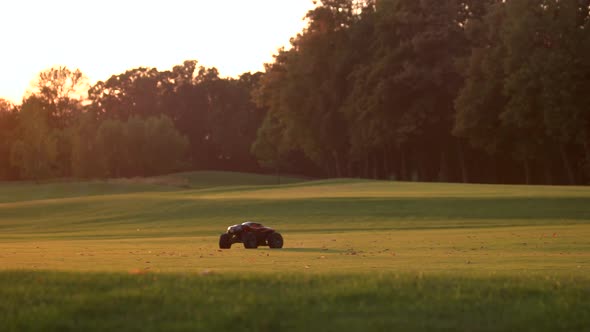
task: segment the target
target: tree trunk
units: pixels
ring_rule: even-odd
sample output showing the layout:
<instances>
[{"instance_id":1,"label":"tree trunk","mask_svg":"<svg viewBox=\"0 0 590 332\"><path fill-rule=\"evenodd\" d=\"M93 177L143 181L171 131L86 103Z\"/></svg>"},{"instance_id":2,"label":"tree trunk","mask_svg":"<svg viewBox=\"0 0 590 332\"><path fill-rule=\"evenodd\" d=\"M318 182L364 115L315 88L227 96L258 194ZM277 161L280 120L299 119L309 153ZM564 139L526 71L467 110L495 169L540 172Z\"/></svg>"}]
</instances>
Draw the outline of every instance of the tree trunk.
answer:
<instances>
[{"instance_id":1,"label":"tree trunk","mask_svg":"<svg viewBox=\"0 0 590 332\"><path fill-rule=\"evenodd\" d=\"M424 161L420 158L418 158L417 162L416 171L416 175L415 179L412 180L415 182L429 182L428 175L428 173L426 169Z\"/></svg>"},{"instance_id":2,"label":"tree trunk","mask_svg":"<svg viewBox=\"0 0 590 332\"><path fill-rule=\"evenodd\" d=\"M400 147L400 179L403 181L407 181L407 173L406 158L403 147Z\"/></svg>"},{"instance_id":3,"label":"tree trunk","mask_svg":"<svg viewBox=\"0 0 590 332\"><path fill-rule=\"evenodd\" d=\"M565 172L566 170L568 184L573 185L575 184L575 175L568 156L564 145L562 144L560 147L561 158L564 166Z\"/></svg>"},{"instance_id":4,"label":"tree trunk","mask_svg":"<svg viewBox=\"0 0 590 332\"><path fill-rule=\"evenodd\" d=\"M530 163L528 159L529 158L525 158L523 162L524 169L525 175L525 180L527 185L531 184L531 176Z\"/></svg>"},{"instance_id":5,"label":"tree trunk","mask_svg":"<svg viewBox=\"0 0 590 332\"><path fill-rule=\"evenodd\" d=\"M325 166L324 167L328 174L328 178L333 178L335 173L332 168L332 163L329 162L329 159L328 161L324 161Z\"/></svg>"},{"instance_id":6,"label":"tree trunk","mask_svg":"<svg viewBox=\"0 0 590 332\"><path fill-rule=\"evenodd\" d=\"M342 172L340 164L339 157L337 151L333 150L332 154L334 159L335 164L336 176L339 178L343 177L342 176Z\"/></svg>"},{"instance_id":7,"label":"tree trunk","mask_svg":"<svg viewBox=\"0 0 590 332\"><path fill-rule=\"evenodd\" d=\"M586 176L586 181L590 180L590 144L588 141L590 138L590 137L586 140L585 140L583 144L585 153L585 163L584 168Z\"/></svg>"},{"instance_id":8,"label":"tree trunk","mask_svg":"<svg viewBox=\"0 0 590 332\"><path fill-rule=\"evenodd\" d=\"M280 166L281 161L280 154L277 153L276 171L277 180L277 184L280 185L281 183Z\"/></svg>"},{"instance_id":9,"label":"tree trunk","mask_svg":"<svg viewBox=\"0 0 590 332\"><path fill-rule=\"evenodd\" d=\"M384 176L386 180L389 180L390 176L390 172L388 162L388 150L389 149L385 148L383 150L383 168Z\"/></svg>"},{"instance_id":10,"label":"tree trunk","mask_svg":"<svg viewBox=\"0 0 590 332\"><path fill-rule=\"evenodd\" d=\"M441 152L440 158L440 162L438 176L438 182L448 182L448 178L447 161L446 153L444 149L442 149Z\"/></svg>"},{"instance_id":11,"label":"tree trunk","mask_svg":"<svg viewBox=\"0 0 590 332\"><path fill-rule=\"evenodd\" d=\"M496 155L492 155L494 156L491 156L493 168L492 167L491 181L492 183L497 184L501 184L501 179L499 178L498 165L498 158Z\"/></svg>"},{"instance_id":12,"label":"tree trunk","mask_svg":"<svg viewBox=\"0 0 590 332\"><path fill-rule=\"evenodd\" d=\"M466 166L465 162L464 151L462 143L460 139L458 140L457 141L457 146L458 158L461 170L461 178L463 183L467 183L468 181L468 175Z\"/></svg>"},{"instance_id":13,"label":"tree trunk","mask_svg":"<svg viewBox=\"0 0 590 332\"><path fill-rule=\"evenodd\" d=\"M548 159L545 163L544 172L545 170L545 181L546 185L552 185L554 184L552 172L551 161L549 160Z\"/></svg>"},{"instance_id":14,"label":"tree trunk","mask_svg":"<svg viewBox=\"0 0 590 332\"><path fill-rule=\"evenodd\" d=\"M377 180L379 178L378 171L378 161L377 154L373 154L373 179Z\"/></svg>"},{"instance_id":15,"label":"tree trunk","mask_svg":"<svg viewBox=\"0 0 590 332\"><path fill-rule=\"evenodd\" d=\"M370 158L368 152L365 157L365 163L364 168L363 177L368 179L370 176L369 177L370 171Z\"/></svg>"}]
</instances>

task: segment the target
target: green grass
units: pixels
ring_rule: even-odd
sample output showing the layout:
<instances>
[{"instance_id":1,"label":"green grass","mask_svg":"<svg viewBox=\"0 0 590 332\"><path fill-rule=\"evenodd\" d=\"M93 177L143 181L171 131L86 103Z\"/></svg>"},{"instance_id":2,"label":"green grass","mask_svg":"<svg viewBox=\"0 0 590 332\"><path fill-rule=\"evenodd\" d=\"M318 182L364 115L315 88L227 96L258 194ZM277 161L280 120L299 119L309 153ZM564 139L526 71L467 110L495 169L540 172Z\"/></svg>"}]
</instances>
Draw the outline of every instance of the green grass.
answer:
<instances>
[{"instance_id":1,"label":"green grass","mask_svg":"<svg viewBox=\"0 0 590 332\"><path fill-rule=\"evenodd\" d=\"M86 331L91 330L154 331L223 331L240 330L263 331L295 331L310 330L333 331L360 331L366 329L381 331L401 330L408 331L580 331L587 330L589 310L587 300L590 295L587 280L571 278L506 277L474 278L415 275L400 275L378 274L370 277L354 275L326 275L280 274L271 278L249 275L137 275L70 273L9 272L0 274L0 283L12 286L1 288L0 317L5 324L3 331Z\"/></svg>"},{"instance_id":2,"label":"green grass","mask_svg":"<svg viewBox=\"0 0 590 332\"><path fill-rule=\"evenodd\" d=\"M590 331L590 224L590 188L435 184L351 180L311 181L289 179L287 185L275 186L275 177L234 173L198 172L148 179L33 184L21 183L0 183L0 331L135 330L147 331L198 330L288 330L357 331L362 329L416 331L450 330L469 331ZM246 250L238 244L223 252L217 248L218 236L227 226L248 219L259 220L283 232L286 247L281 250Z\"/></svg>"}]
</instances>

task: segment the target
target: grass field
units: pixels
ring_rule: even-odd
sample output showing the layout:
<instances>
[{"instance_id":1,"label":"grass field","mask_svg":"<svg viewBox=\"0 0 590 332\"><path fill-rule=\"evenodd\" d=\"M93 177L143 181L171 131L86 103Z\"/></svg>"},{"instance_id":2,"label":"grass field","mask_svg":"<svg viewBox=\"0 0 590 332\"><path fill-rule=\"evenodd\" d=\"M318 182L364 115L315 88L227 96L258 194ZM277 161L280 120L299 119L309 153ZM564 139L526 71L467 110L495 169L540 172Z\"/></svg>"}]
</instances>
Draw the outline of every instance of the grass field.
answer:
<instances>
[{"instance_id":1,"label":"grass field","mask_svg":"<svg viewBox=\"0 0 590 332\"><path fill-rule=\"evenodd\" d=\"M0 331L66 331L70 330L179 331L210 330L295 331L355 331L369 328L379 331L590 331L590 188L435 184L351 180L305 181L293 178L282 179L285 184L277 187L275 177L232 173L204 172L177 174L158 178L84 182L35 183L0 183ZM236 244L229 250L218 250L218 235L229 225L250 219L260 221L282 231L286 248L247 250Z\"/></svg>"}]
</instances>

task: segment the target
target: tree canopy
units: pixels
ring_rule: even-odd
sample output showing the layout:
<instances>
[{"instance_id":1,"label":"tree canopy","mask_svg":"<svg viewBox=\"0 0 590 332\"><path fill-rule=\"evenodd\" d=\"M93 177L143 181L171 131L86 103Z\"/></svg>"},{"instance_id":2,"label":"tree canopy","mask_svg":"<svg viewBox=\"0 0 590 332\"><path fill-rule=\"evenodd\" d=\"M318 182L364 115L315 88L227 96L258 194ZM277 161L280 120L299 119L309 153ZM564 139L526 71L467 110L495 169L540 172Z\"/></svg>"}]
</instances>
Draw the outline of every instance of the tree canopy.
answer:
<instances>
[{"instance_id":1,"label":"tree canopy","mask_svg":"<svg viewBox=\"0 0 590 332\"><path fill-rule=\"evenodd\" d=\"M21 106L0 100L0 176L4 179L41 179L53 177L107 177L156 175L179 170L207 169L286 172L319 177L359 177L403 180L520 183L577 184L590 182L590 4L590 0L563 1L559 0L322 0L306 15L307 27L291 39L291 48L278 50L272 62L265 64L265 72L245 73L237 78L222 78L217 69L200 66L196 60L188 60L166 71L145 67L131 69L90 86L82 71L59 66L42 72Z\"/></svg>"}]
</instances>

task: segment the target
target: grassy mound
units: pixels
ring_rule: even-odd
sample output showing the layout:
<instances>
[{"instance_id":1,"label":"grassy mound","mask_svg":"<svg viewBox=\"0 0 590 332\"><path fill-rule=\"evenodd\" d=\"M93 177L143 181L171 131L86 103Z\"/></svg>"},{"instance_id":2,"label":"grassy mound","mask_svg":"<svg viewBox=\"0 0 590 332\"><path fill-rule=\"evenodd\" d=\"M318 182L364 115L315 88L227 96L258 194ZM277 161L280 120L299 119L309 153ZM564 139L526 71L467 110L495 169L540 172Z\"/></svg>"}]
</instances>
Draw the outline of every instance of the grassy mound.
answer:
<instances>
[{"instance_id":1,"label":"grassy mound","mask_svg":"<svg viewBox=\"0 0 590 332\"><path fill-rule=\"evenodd\" d=\"M188 186L195 188L202 188L226 186L256 186L267 185L288 184L301 182L306 180L299 178L282 176L279 178L273 175L266 175L246 173L212 171L201 171L199 172L191 172L174 174L168 177L184 179Z\"/></svg>"},{"instance_id":2,"label":"grassy mound","mask_svg":"<svg viewBox=\"0 0 590 332\"><path fill-rule=\"evenodd\" d=\"M85 181L80 182L74 181L50 181L41 183L21 182L0 182L0 203L39 200L105 195L112 195L145 192L165 192L199 188L211 188L225 186L250 186L273 185L278 182L275 176L244 173L209 171L200 171L172 174L163 176L143 178L128 178ZM281 178L283 184L300 182L305 180L291 177Z\"/></svg>"}]
</instances>

